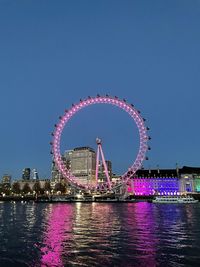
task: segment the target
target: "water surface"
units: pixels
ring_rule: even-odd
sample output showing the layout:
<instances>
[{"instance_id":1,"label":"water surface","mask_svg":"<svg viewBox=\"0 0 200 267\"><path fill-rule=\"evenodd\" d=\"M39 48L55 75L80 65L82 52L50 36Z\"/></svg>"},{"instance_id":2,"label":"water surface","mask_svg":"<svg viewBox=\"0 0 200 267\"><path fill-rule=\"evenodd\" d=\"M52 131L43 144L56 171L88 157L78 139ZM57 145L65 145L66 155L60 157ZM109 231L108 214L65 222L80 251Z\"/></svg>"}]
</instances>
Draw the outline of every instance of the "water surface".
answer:
<instances>
[{"instance_id":1,"label":"water surface","mask_svg":"<svg viewBox=\"0 0 200 267\"><path fill-rule=\"evenodd\" d=\"M153 266L200 266L200 203L196 204L156 204L144 202L132 203L83 203L55 204L24 202L25 203L0 202L0 267L24 266L37 267L53 266L57 267L68 266L119 266L123 267L136 266L152 267Z\"/></svg>"}]
</instances>

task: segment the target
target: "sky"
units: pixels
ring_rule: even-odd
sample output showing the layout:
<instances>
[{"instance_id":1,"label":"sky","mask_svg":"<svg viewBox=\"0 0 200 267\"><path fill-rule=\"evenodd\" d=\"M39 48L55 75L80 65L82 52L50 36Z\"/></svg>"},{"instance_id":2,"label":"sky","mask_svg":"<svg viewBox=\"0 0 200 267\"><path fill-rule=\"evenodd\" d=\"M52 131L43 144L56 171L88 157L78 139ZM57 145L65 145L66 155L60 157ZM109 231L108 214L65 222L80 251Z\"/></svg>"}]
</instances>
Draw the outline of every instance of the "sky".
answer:
<instances>
[{"instance_id":1,"label":"sky","mask_svg":"<svg viewBox=\"0 0 200 267\"><path fill-rule=\"evenodd\" d=\"M149 134L152 138L149 144L152 150L148 152L149 161L144 162L144 168L154 168L158 165L162 168L174 168L177 162L180 166L200 166L200 125L199 121L200 95L200 0L176 0L163 1L159 0L100 0L58 0L0 0L0 119L1 123L0 136L0 176L6 173L11 174L14 179L21 178L23 167L37 168L40 177L46 178L50 176L51 162L50 145L52 132L55 124L66 108L88 96L105 95L117 96L135 105L141 112L150 130ZM96 149L95 139L98 135L102 140L105 157L113 161L113 170L118 173L124 173L136 157L139 143L137 128L127 114L116 108L106 105L99 105L86 108L75 116L64 129L61 142L61 152L79 146L90 146Z\"/></svg>"}]
</instances>

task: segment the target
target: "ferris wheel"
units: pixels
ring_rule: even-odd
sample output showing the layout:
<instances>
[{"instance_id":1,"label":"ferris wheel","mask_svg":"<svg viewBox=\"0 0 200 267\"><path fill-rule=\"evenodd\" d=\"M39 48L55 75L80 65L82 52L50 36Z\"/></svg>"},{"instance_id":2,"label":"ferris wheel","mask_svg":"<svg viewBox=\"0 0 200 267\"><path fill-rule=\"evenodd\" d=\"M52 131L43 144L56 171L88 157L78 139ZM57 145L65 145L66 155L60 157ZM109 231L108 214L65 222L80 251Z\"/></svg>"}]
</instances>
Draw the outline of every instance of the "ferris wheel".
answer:
<instances>
[{"instance_id":1,"label":"ferris wheel","mask_svg":"<svg viewBox=\"0 0 200 267\"><path fill-rule=\"evenodd\" d=\"M52 149L53 159L57 167L59 172L62 176L66 178L69 183L76 188L86 190L99 190L106 189L113 190L117 187L125 185L131 177L135 174L137 170L141 168L143 161L149 159L146 156L146 151L151 149L148 145L148 140L151 139L146 132L150 129L145 126L145 119L141 115L139 111L131 104L127 103L125 99L122 100L117 97L103 96L98 95L95 97L89 97L83 100L76 104L72 104L71 108L65 111L64 115L59 117L59 122L55 125L55 129L53 133L52 132L53 139L51 143ZM139 136L139 150L135 159L132 164L128 169L121 177L117 183L108 181L104 183L98 183L98 179L95 184L92 183L87 185L83 184L79 181L77 181L76 177L72 174L70 170L66 165L61 154L60 147L61 136L64 128L71 118L78 112L88 106L95 105L97 104L106 104L116 106L120 109L125 111L133 120L138 128Z\"/></svg>"}]
</instances>

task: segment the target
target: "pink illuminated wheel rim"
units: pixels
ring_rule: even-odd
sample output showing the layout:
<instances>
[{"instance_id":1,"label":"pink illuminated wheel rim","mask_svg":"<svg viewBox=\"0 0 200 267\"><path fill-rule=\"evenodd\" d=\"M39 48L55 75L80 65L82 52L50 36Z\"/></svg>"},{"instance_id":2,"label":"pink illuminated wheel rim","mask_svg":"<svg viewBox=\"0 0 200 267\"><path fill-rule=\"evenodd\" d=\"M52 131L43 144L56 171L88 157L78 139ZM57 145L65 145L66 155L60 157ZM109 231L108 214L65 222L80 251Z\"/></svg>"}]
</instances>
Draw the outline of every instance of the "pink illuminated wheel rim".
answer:
<instances>
[{"instance_id":1,"label":"pink illuminated wheel rim","mask_svg":"<svg viewBox=\"0 0 200 267\"><path fill-rule=\"evenodd\" d=\"M51 141L52 148L52 152L54 160L59 172L74 186L83 189L95 189L94 185L86 186L77 182L76 181L76 177L72 175L72 173L66 168L65 164L62 159L60 151L60 143L62 132L65 126L74 115L81 110L86 107L91 105L100 104L107 104L116 106L128 113L132 118L136 124L139 132L139 137L140 141L139 150L135 160L125 173L121 177L121 181L116 184L112 183L112 188L120 186L128 181L136 172L142 166L142 162L146 159L149 159L146 157L146 153L149 148L147 143L150 138L148 137L147 132L148 128L145 125L144 120L141 116L139 111L135 109L135 108L132 104L128 104L125 100L121 100L116 97L104 96L99 96L95 97L89 97L84 100L80 100L79 104L73 104L69 110L65 110L64 116L59 117L59 122L55 126L55 130L53 134L54 138L52 143Z\"/></svg>"}]
</instances>

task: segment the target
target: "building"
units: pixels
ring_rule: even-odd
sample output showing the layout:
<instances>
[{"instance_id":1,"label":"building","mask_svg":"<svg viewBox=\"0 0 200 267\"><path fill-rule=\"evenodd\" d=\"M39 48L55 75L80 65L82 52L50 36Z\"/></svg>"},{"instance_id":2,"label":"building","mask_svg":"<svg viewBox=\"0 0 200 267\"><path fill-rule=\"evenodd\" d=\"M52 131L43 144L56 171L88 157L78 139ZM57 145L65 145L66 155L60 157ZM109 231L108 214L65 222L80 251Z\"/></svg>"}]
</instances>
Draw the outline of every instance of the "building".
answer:
<instances>
[{"instance_id":1,"label":"building","mask_svg":"<svg viewBox=\"0 0 200 267\"><path fill-rule=\"evenodd\" d=\"M65 152L66 165L72 174L78 179L75 181L85 185L90 184L95 181L96 160L96 154L94 150L92 148L88 147L77 147L77 148Z\"/></svg>"},{"instance_id":2,"label":"building","mask_svg":"<svg viewBox=\"0 0 200 267\"><path fill-rule=\"evenodd\" d=\"M3 175L2 179L2 183L3 185L7 184L10 185L11 183L11 175L6 174L4 175Z\"/></svg>"},{"instance_id":3,"label":"building","mask_svg":"<svg viewBox=\"0 0 200 267\"><path fill-rule=\"evenodd\" d=\"M53 183L57 183L61 182L61 181L64 177L62 175L59 171L56 165L54 160L52 161L51 176L51 182ZM66 165L67 169L68 168L70 167L67 165L65 156L62 156L62 160Z\"/></svg>"},{"instance_id":4,"label":"building","mask_svg":"<svg viewBox=\"0 0 200 267\"><path fill-rule=\"evenodd\" d=\"M179 169L178 168L174 169L157 169L149 170L145 169L139 170L136 173L129 181L128 192L137 195L147 195L145 196L154 195L172 195L190 193L196 193L200 192L200 168L188 167L184 166L183 168Z\"/></svg>"},{"instance_id":5,"label":"building","mask_svg":"<svg viewBox=\"0 0 200 267\"><path fill-rule=\"evenodd\" d=\"M22 180L26 181L33 180L39 180L39 177L38 173L36 169L32 169L32 170L29 168L24 168L23 171L22 176Z\"/></svg>"},{"instance_id":6,"label":"building","mask_svg":"<svg viewBox=\"0 0 200 267\"><path fill-rule=\"evenodd\" d=\"M130 180L130 184L128 190L128 192L132 193L136 195L155 195L153 194L160 195L176 195L179 191L179 180L178 175L176 169L165 169L159 170L161 169L147 170L143 169L137 171L135 176Z\"/></svg>"},{"instance_id":7,"label":"building","mask_svg":"<svg viewBox=\"0 0 200 267\"><path fill-rule=\"evenodd\" d=\"M4 175L3 175L2 179L2 183L0 185L0 192L2 192L4 194L8 195L10 194L11 182L11 175L6 174Z\"/></svg>"},{"instance_id":8,"label":"building","mask_svg":"<svg viewBox=\"0 0 200 267\"><path fill-rule=\"evenodd\" d=\"M31 176L31 169L29 168L25 168L23 169L22 180L30 180Z\"/></svg>"},{"instance_id":9,"label":"building","mask_svg":"<svg viewBox=\"0 0 200 267\"><path fill-rule=\"evenodd\" d=\"M106 177L103 163L100 163L99 165L99 169L98 178L100 182L108 181L107 180L107 178ZM108 172L108 174L111 181L112 179L112 162L108 160L105 160Z\"/></svg>"},{"instance_id":10,"label":"building","mask_svg":"<svg viewBox=\"0 0 200 267\"><path fill-rule=\"evenodd\" d=\"M65 151L64 155L65 165L66 163L66 168L69 170L71 170L71 161L73 153L74 150L68 150L66 151Z\"/></svg>"},{"instance_id":11,"label":"building","mask_svg":"<svg viewBox=\"0 0 200 267\"><path fill-rule=\"evenodd\" d=\"M183 193L192 192L199 193L200 191L200 168L194 167L190 167L184 166L183 168L179 170L180 176L180 192Z\"/></svg>"},{"instance_id":12,"label":"building","mask_svg":"<svg viewBox=\"0 0 200 267\"><path fill-rule=\"evenodd\" d=\"M52 161L51 172L51 181L53 182L57 180L59 176L59 172L57 167L54 161Z\"/></svg>"},{"instance_id":13,"label":"building","mask_svg":"<svg viewBox=\"0 0 200 267\"><path fill-rule=\"evenodd\" d=\"M34 169L32 171L32 179L35 180L39 180L39 176L37 171L38 170Z\"/></svg>"}]
</instances>

